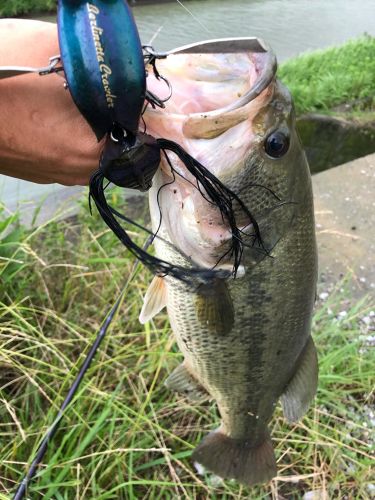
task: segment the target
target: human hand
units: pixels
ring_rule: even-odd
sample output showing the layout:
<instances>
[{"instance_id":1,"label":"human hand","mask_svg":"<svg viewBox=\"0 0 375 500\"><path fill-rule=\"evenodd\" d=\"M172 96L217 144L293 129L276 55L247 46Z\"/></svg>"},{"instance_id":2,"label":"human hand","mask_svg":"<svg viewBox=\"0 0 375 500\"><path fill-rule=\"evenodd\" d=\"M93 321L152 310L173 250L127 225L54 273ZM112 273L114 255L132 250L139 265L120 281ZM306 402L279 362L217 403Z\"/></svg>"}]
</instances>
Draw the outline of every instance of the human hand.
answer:
<instances>
[{"instance_id":1,"label":"human hand","mask_svg":"<svg viewBox=\"0 0 375 500\"><path fill-rule=\"evenodd\" d=\"M41 76L37 74L29 74L0 80L0 172L6 175L40 183L58 183L66 185L87 185L91 175L98 167L103 141L98 143L94 134L74 103L68 90L64 88L64 79L56 74ZM0 65L12 65L39 67L47 65L50 57L59 54L56 24L30 20L2 19L0 23Z\"/></svg>"}]
</instances>

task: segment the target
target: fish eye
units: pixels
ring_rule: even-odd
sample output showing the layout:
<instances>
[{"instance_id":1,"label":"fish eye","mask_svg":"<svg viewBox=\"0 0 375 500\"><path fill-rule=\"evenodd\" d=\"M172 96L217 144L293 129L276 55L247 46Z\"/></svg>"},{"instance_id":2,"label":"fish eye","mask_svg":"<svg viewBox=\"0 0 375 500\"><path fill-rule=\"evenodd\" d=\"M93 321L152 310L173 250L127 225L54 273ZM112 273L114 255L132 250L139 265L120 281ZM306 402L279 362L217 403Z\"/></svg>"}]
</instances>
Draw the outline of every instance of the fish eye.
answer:
<instances>
[{"instance_id":1,"label":"fish eye","mask_svg":"<svg viewBox=\"0 0 375 500\"><path fill-rule=\"evenodd\" d=\"M290 141L289 135L288 135L283 132L279 131L275 131L268 136L265 141L264 148L267 155L272 158L279 158L285 155L289 149Z\"/></svg>"}]
</instances>

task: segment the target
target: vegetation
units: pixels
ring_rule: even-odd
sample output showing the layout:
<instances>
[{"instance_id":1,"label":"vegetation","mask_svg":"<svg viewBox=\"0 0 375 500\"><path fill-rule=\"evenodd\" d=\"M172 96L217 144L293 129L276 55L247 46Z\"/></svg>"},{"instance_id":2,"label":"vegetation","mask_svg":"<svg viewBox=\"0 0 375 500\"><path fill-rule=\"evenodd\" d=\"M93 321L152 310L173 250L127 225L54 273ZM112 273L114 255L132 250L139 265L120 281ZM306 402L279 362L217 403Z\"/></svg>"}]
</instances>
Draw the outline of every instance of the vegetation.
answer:
<instances>
[{"instance_id":1,"label":"vegetation","mask_svg":"<svg viewBox=\"0 0 375 500\"><path fill-rule=\"evenodd\" d=\"M370 498L372 493L370 448L374 435L370 430L375 421L371 409L374 357L370 348L371 336L366 332L370 308L375 305L365 298L346 313L342 314L342 283L317 310L314 322L314 334L320 358L320 384L316 402L301 423L291 426L286 424L278 407L271 428L279 466L279 477L267 485L250 489L211 477L198 475L190 461L192 449L208 431L218 426L218 415L214 404L194 405L170 392L162 385L165 378L181 360L165 315L160 314L154 322L141 326L137 319L150 276L144 268L138 268L134 277L128 282L135 262L97 217L89 217L85 200L78 215L65 221L56 218L30 231L25 231L15 216L3 214L0 230L0 456L0 498L8 498L25 471L40 439L52 421L104 316L124 285L126 292L120 310L72 405L67 411L30 491L30 498L55 499L168 499L172 498L211 499L261 499L276 498L301 499L305 492L319 490L329 498ZM112 192L112 202L119 207L123 204L117 191ZM139 235L139 244L146 237Z\"/></svg>"},{"instance_id":2,"label":"vegetation","mask_svg":"<svg viewBox=\"0 0 375 500\"><path fill-rule=\"evenodd\" d=\"M6 17L23 15L31 13L36 13L52 11L56 10L56 0L7 0L1 2L0 9L0 17Z\"/></svg>"},{"instance_id":3,"label":"vegetation","mask_svg":"<svg viewBox=\"0 0 375 500\"><path fill-rule=\"evenodd\" d=\"M375 60L374 56L375 50L375 38L368 35L349 41L338 47L334 47L303 54L282 64L279 70L279 77L290 89L294 97L297 114L313 111L328 110L340 105L357 101L360 107L365 103L365 107L375 109Z\"/></svg>"}]
</instances>

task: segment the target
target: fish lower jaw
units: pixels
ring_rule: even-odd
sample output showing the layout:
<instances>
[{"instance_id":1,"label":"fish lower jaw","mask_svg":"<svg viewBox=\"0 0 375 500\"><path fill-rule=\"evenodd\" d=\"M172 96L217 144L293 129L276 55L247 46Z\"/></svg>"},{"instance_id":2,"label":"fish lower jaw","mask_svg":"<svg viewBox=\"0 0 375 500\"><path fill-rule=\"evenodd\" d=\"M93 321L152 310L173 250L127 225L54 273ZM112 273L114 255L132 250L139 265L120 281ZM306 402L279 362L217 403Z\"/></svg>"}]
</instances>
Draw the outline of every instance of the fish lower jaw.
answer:
<instances>
[{"instance_id":1,"label":"fish lower jaw","mask_svg":"<svg viewBox=\"0 0 375 500\"><path fill-rule=\"evenodd\" d=\"M234 269L234 259L232 253L233 236L231 231L221 228L214 228L210 226L201 224L202 225L195 225L195 229L190 225L183 228L175 227L175 232L169 231L170 236L173 234L171 241L189 261L200 267L220 271L224 271L230 275ZM239 228L244 247L253 244L255 235L253 224L249 224L243 228ZM236 278L242 278L245 274L245 269L243 265L240 265L236 274Z\"/></svg>"}]
</instances>

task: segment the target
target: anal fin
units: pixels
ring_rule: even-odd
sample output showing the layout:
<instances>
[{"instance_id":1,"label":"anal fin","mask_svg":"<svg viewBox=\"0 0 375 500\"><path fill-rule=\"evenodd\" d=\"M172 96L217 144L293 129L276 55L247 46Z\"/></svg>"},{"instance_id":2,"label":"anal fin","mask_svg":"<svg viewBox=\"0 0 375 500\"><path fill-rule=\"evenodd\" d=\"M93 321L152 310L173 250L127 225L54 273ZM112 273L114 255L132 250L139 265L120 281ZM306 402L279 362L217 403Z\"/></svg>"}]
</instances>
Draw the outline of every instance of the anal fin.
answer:
<instances>
[{"instance_id":1,"label":"anal fin","mask_svg":"<svg viewBox=\"0 0 375 500\"><path fill-rule=\"evenodd\" d=\"M313 340L310 336L298 360L297 369L281 397L281 402L284 415L287 420L291 422L295 422L301 419L306 412L310 404L316 393L318 381L318 362L316 350Z\"/></svg>"},{"instance_id":2,"label":"anal fin","mask_svg":"<svg viewBox=\"0 0 375 500\"><path fill-rule=\"evenodd\" d=\"M176 368L175 368L166 380L165 385L168 389L173 390L195 402L201 402L206 400L210 397L206 390L205 390L188 370L183 363Z\"/></svg>"}]
</instances>

